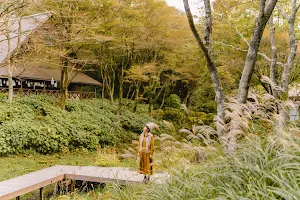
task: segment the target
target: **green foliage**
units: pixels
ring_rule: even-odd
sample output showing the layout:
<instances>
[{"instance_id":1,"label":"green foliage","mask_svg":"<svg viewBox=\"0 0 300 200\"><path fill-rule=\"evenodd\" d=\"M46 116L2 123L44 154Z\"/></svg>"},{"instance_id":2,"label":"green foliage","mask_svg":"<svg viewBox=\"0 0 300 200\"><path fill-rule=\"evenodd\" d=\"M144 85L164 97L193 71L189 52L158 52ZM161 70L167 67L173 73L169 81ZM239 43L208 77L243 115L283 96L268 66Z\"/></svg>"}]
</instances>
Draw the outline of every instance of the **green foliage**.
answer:
<instances>
[{"instance_id":1,"label":"green foliage","mask_svg":"<svg viewBox=\"0 0 300 200\"><path fill-rule=\"evenodd\" d=\"M214 92L212 87L198 87L191 96L190 101L190 103L194 110L201 112L208 113L216 113L216 104L214 100L215 96Z\"/></svg>"},{"instance_id":2,"label":"green foliage","mask_svg":"<svg viewBox=\"0 0 300 200\"><path fill-rule=\"evenodd\" d=\"M212 113L207 114L203 112L189 111L188 113L182 109L168 108L164 110L154 110L152 116L155 118L161 120L165 120L173 122L177 127L179 125L178 129L179 128L186 127L190 127L193 125L200 125L204 124L206 125L210 125L214 122L213 121L215 115Z\"/></svg>"},{"instance_id":3,"label":"green foliage","mask_svg":"<svg viewBox=\"0 0 300 200\"><path fill-rule=\"evenodd\" d=\"M136 138L137 133L140 133L144 124L150 121L154 121L153 119L144 114L133 113L129 111L124 111L121 116L115 115L117 108L115 105L111 105L105 100L102 106L102 100L70 101L67 104L67 110L64 111L59 108L55 99L41 96L34 96L36 97L16 98L11 105L5 102L0 104L0 154L4 155L23 152L26 150L31 150L45 154L62 151L62 149L71 149L81 148L89 150L95 150L99 145L102 147L115 145L122 141L122 143L130 142L131 140Z\"/></svg>"},{"instance_id":4,"label":"green foliage","mask_svg":"<svg viewBox=\"0 0 300 200\"><path fill-rule=\"evenodd\" d=\"M169 108L165 110L164 109L163 118L165 120L174 122L178 124L181 124L186 117L185 113L182 110L173 108Z\"/></svg>"},{"instance_id":5,"label":"green foliage","mask_svg":"<svg viewBox=\"0 0 300 200\"><path fill-rule=\"evenodd\" d=\"M215 115L211 113L207 114L203 112L199 112L191 111L190 112L188 116L188 123L191 124L200 124L202 123L206 125L209 125L213 123L213 120Z\"/></svg>"},{"instance_id":6,"label":"green foliage","mask_svg":"<svg viewBox=\"0 0 300 200\"><path fill-rule=\"evenodd\" d=\"M181 100L179 96L175 94L171 94L166 100L165 106L167 107L174 108L178 108L176 109L180 108L181 102Z\"/></svg>"}]
</instances>

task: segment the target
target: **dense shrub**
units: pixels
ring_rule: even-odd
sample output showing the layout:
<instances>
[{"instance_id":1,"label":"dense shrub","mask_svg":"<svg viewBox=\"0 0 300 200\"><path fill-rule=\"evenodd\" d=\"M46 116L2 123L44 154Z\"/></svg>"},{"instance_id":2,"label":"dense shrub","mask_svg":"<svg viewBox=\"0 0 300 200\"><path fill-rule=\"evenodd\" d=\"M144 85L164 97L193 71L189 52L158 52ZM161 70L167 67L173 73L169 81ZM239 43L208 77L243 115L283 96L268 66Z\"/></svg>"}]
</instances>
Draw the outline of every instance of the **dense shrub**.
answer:
<instances>
[{"instance_id":1,"label":"dense shrub","mask_svg":"<svg viewBox=\"0 0 300 200\"><path fill-rule=\"evenodd\" d=\"M71 150L77 148L83 148L93 150L99 146L112 146L117 144L121 141L124 143L136 138L137 134L142 130L144 123L154 120L145 114L133 113L129 111L124 111L121 116L115 114L117 109L116 105L110 105L107 101L97 100L69 101L64 111L60 109L56 100L48 97L38 96L21 98L16 97L11 105L4 100L5 97L0 97L2 102L0 105L0 155L19 153L25 150L32 150L37 152L46 154L60 151L66 148Z\"/></svg>"},{"instance_id":2,"label":"dense shrub","mask_svg":"<svg viewBox=\"0 0 300 200\"><path fill-rule=\"evenodd\" d=\"M212 113L207 114L203 112L196 112L190 111L189 115L188 116L188 120L190 124L197 124L202 123L206 125L209 125L213 123L213 120L215 115Z\"/></svg>"},{"instance_id":3,"label":"dense shrub","mask_svg":"<svg viewBox=\"0 0 300 200\"><path fill-rule=\"evenodd\" d=\"M182 111L183 110L173 108L169 108L169 109L164 110L163 117L164 120L172 121L178 124L183 124L187 118L186 114Z\"/></svg>"},{"instance_id":4,"label":"dense shrub","mask_svg":"<svg viewBox=\"0 0 300 200\"><path fill-rule=\"evenodd\" d=\"M167 107L174 108L178 108L176 109L180 108L181 102L181 100L179 96L175 94L171 94L166 100L165 105Z\"/></svg>"},{"instance_id":5,"label":"dense shrub","mask_svg":"<svg viewBox=\"0 0 300 200\"><path fill-rule=\"evenodd\" d=\"M172 121L176 126L178 128L186 127L190 127L193 125L200 125L204 124L206 125L210 125L214 122L213 121L215 115L212 113L207 114L203 112L201 112L189 111L188 113L181 109L169 108L164 109L166 110L154 110L152 116L157 119L162 120Z\"/></svg>"}]
</instances>

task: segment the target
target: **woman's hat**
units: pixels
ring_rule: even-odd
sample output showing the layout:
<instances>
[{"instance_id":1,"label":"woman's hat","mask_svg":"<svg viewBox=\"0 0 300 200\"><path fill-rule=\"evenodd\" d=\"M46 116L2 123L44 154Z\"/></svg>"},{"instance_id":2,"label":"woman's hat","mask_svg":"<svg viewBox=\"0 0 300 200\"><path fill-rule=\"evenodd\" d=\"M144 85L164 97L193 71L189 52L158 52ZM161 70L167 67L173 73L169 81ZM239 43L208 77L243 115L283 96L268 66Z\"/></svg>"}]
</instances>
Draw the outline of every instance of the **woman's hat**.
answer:
<instances>
[{"instance_id":1,"label":"woman's hat","mask_svg":"<svg viewBox=\"0 0 300 200\"><path fill-rule=\"evenodd\" d=\"M151 122L147 123L146 125L144 125L150 129L150 131L154 129L160 130L159 126L155 123Z\"/></svg>"}]
</instances>

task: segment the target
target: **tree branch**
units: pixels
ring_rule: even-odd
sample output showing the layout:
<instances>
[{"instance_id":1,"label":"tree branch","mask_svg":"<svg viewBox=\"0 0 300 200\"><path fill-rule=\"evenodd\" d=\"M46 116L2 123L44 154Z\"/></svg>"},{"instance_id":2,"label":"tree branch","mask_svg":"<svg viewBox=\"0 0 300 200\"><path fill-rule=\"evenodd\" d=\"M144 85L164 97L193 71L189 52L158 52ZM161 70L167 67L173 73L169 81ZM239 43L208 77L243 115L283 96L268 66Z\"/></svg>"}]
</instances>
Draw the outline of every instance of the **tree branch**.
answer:
<instances>
[{"instance_id":1,"label":"tree branch","mask_svg":"<svg viewBox=\"0 0 300 200\"><path fill-rule=\"evenodd\" d=\"M296 6L296 12L299 10L300 6L300 4Z\"/></svg>"},{"instance_id":2,"label":"tree branch","mask_svg":"<svg viewBox=\"0 0 300 200\"><path fill-rule=\"evenodd\" d=\"M234 45L223 43L224 42L215 41L214 43L229 47L230 47L239 51L246 52L248 52L248 50L233 46ZM258 52L258 55L262 56L266 61L271 62L272 62L272 59L270 58L265 54L261 52ZM285 64L281 62L278 62L277 60L276 64L282 66L286 65Z\"/></svg>"},{"instance_id":3,"label":"tree branch","mask_svg":"<svg viewBox=\"0 0 300 200\"><path fill-rule=\"evenodd\" d=\"M276 7L279 11L282 16L287 20L289 19L288 15L283 11L279 5L276 5Z\"/></svg>"},{"instance_id":4,"label":"tree branch","mask_svg":"<svg viewBox=\"0 0 300 200\"><path fill-rule=\"evenodd\" d=\"M248 46L249 46L249 42L248 41L243 35L236 27L232 25L230 21L227 19L226 20L228 24L229 24L231 28L234 28L236 32L243 40L247 45Z\"/></svg>"},{"instance_id":5,"label":"tree branch","mask_svg":"<svg viewBox=\"0 0 300 200\"><path fill-rule=\"evenodd\" d=\"M245 52L249 51L247 49L243 49L230 44L227 44L222 42L216 41L214 41L214 43L229 47L230 47L239 51Z\"/></svg>"}]
</instances>

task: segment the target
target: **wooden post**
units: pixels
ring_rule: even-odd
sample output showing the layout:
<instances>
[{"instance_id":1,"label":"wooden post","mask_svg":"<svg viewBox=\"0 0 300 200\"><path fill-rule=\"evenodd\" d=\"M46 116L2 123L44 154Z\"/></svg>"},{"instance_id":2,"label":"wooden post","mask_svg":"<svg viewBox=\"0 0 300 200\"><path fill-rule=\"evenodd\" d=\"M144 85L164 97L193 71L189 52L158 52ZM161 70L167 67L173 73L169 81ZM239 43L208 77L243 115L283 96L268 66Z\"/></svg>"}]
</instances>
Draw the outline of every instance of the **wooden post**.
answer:
<instances>
[{"instance_id":1,"label":"wooden post","mask_svg":"<svg viewBox=\"0 0 300 200\"><path fill-rule=\"evenodd\" d=\"M44 188L42 188L44 187L40 188L40 200L44 200Z\"/></svg>"},{"instance_id":2,"label":"wooden post","mask_svg":"<svg viewBox=\"0 0 300 200\"><path fill-rule=\"evenodd\" d=\"M80 101L82 98L82 85L81 83L80 90Z\"/></svg>"},{"instance_id":3,"label":"wooden post","mask_svg":"<svg viewBox=\"0 0 300 200\"><path fill-rule=\"evenodd\" d=\"M20 79L21 83L21 88L20 91L22 97L23 95L23 83L22 79Z\"/></svg>"},{"instance_id":4,"label":"wooden post","mask_svg":"<svg viewBox=\"0 0 300 200\"><path fill-rule=\"evenodd\" d=\"M19 196L15 198L17 199L15 200L20 200L20 196Z\"/></svg>"},{"instance_id":5,"label":"wooden post","mask_svg":"<svg viewBox=\"0 0 300 200\"><path fill-rule=\"evenodd\" d=\"M76 181L75 180L71 180L71 186L70 191L73 192L75 191L75 187Z\"/></svg>"}]
</instances>

